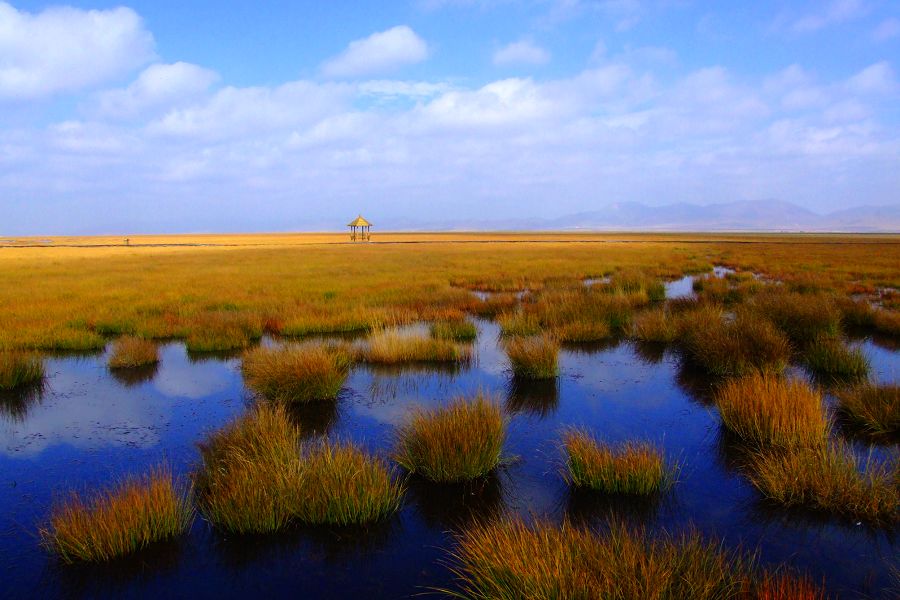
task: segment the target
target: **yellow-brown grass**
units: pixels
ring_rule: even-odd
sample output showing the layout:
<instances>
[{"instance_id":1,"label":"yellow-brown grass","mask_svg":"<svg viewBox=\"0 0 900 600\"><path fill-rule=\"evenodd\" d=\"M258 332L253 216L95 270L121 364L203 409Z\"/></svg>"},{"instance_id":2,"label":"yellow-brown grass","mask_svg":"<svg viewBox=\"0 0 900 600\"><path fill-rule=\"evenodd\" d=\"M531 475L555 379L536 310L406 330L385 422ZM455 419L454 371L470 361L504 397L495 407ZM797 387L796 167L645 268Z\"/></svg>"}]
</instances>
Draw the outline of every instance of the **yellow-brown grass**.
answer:
<instances>
[{"instance_id":1,"label":"yellow-brown grass","mask_svg":"<svg viewBox=\"0 0 900 600\"><path fill-rule=\"evenodd\" d=\"M44 544L65 562L101 562L136 552L153 543L177 537L187 530L193 518L188 491L175 484L171 472L165 467L158 467L145 477L127 479L114 488L88 499L74 493L64 502L53 508L48 526L40 530L40 536Z\"/></svg>"},{"instance_id":2,"label":"yellow-brown grass","mask_svg":"<svg viewBox=\"0 0 900 600\"><path fill-rule=\"evenodd\" d=\"M663 491L674 481L674 471L667 466L661 452L650 444L630 442L614 447L597 441L587 433L582 431L573 430L565 433L563 439L565 451L567 457L564 477L572 485L610 494L649 495Z\"/></svg>"},{"instance_id":3,"label":"yellow-brown grass","mask_svg":"<svg viewBox=\"0 0 900 600\"><path fill-rule=\"evenodd\" d=\"M874 434L900 434L900 385L894 384L882 384L867 383L838 392L839 409L842 414L857 425Z\"/></svg>"},{"instance_id":4,"label":"yellow-brown grass","mask_svg":"<svg viewBox=\"0 0 900 600\"><path fill-rule=\"evenodd\" d=\"M506 423L498 403L482 394L472 399L459 398L442 408L415 411L397 431L394 455L394 459L408 471L438 482L449 482L467 480L482 476L493 470L500 463L505 434Z\"/></svg>"},{"instance_id":5,"label":"yellow-brown grass","mask_svg":"<svg viewBox=\"0 0 900 600\"><path fill-rule=\"evenodd\" d=\"M717 309L710 306L679 315L679 338L686 358L710 373L719 376L738 376L757 370L769 372L779 372L784 369L791 355L791 346L787 339L768 320L741 310L732 320L725 319Z\"/></svg>"},{"instance_id":6,"label":"yellow-brown grass","mask_svg":"<svg viewBox=\"0 0 900 600\"><path fill-rule=\"evenodd\" d=\"M457 536L458 546L452 557L460 588L456 593L466 598L500 600L537 600L595 598L630 600L662 598L702 600L746 598L751 591L753 572L752 559L725 551L720 545L705 541L695 532L677 537L662 535L652 537L640 529L630 529L618 522L612 522L603 535L565 523L557 527L542 520L530 525L519 519L505 518L485 523L476 523Z\"/></svg>"},{"instance_id":7,"label":"yellow-brown grass","mask_svg":"<svg viewBox=\"0 0 900 600\"><path fill-rule=\"evenodd\" d=\"M558 366L559 342L550 336L535 336L531 337L515 337L505 342L504 347L510 362L511 367L515 376L524 379L551 379L557 377L559 371Z\"/></svg>"},{"instance_id":8,"label":"yellow-brown grass","mask_svg":"<svg viewBox=\"0 0 900 600\"><path fill-rule=\"evenodd\" d=\"M278 531L294 523L345 525L366 523L386 517L399 509L404 489L383 461L368 455L351 445L320 441L301 448L298 443L299 431L281 405L263 404L211 435L201 447L203 465L196 476L199 509L217 528L234 533L268 533Z\"/></svg>"},{"instance_id":9,"label":"yellow-brown grass","mask_svg":"<svg viewBox=\"0 0 900 600\"><path fill-rule=\"evenodd\" d=\"M0 390L10 390L24 386L35 384L43 380L45 372L43 362L37 355L28 352L0 350Z\"/></svg>"},{"instance_id":10,"label":"yellow-brown grass","mask_svg":"<svg viewBox=\"0 0 900 600\"><path fill-rule=\"evenodd\" d=\"M155 364L159 362L158 348L155 342L131 336L127 336L118 339L113 343L108 362L109 367L115 369L131 368Z\"/></svg>"},{"instance_id":11,"label":"yellow-brown grass","mask_svg":"<svg viewBox=\"0 0 900 600\"><path fill-rule=\"evenodd\" d=\"M752 597L758 600L825 600L826 596L824 590L807 577L799 576L783 571L774 573L766 572L754 585L754 593Z\"/></svg>"},{"instance_id":12,"label":"yellow-brown grass","mask_svg":"<svg viewBox=\"0 0 900 600\"><path fill-rule=\"evenodd\" d=\"M742 378L726 382L716 393L716 404L725 427L749 443L760 446L793 447L817 447L823 444L830 425L823 408L821 395L802 381L795 379L786 379L770 374L754 373Z\"/></svg>"},{"instance_id":13,"label":"yellow-brown grass","mask_svg":"<svg viewBox=\"0 0 900 600\"><path fill-rule=\"evenodd\" d=\"M632 335L635 339L646 342L669 343L675 340L678 334L678 328L676 323L672 317L663 309L653 309L639 314L634 320L632 324Z\"/></svg>"},{"instance_id":14,"label":"yellow-brown grass","mask_svg":"<svg viewBox=\"0 0 900 600\"><path fill-rule=\"evenodd\" d=\"M349 372L351 358L345 350L322 343L312 343L300 345L288 345L276 348L259 347L246 352L242 362L242 373L248 386L266 399L276 402L291 403L333 399L337 396Z\"/></svg>"},{"instance_id":15,"label":"yellow-brown grass","mask_svg":"<svg viewBox=\"0 0 900 600\"><path fill-rule=\"evenodd\" d=\"M465 362L471 359L471 348L457 344L449 340L437 339L427 336L402 333L395 330L384 330L372 334L368 339L366 344L361 353L362 359L369 363L392 364L427 362Z\"/></svg>"},{"instance_id":16,"label":"yellow-brown grass","mask_svg":"<svg viewBox=\"0 0 900 600\"><path fill-rule=\"evenodd\" d=\"M840 333L841 313L831 296L820 294L788 293L778 290L771 289L756 296L753 301L754 309L770 320L794 342L803 345L822 335L835 336Z\"/></svg>"},{"instance_id":17,"label":"yellow-brown grass","mask_svg":"<svg viewBox=\"0 0 900 600\"><path fill-rule=\"evenodd\" d=\"M839 443L832 445L821 444L817 447L793 449L785 452L759 451L752 455L750 461L750 478L755 487L768 499L786 506L800 506L877 523L895 523L900 517L900 489L897 485L898 464L879 464L869 459L860 467L849 446Z\"/></svg>"}]
</instances>

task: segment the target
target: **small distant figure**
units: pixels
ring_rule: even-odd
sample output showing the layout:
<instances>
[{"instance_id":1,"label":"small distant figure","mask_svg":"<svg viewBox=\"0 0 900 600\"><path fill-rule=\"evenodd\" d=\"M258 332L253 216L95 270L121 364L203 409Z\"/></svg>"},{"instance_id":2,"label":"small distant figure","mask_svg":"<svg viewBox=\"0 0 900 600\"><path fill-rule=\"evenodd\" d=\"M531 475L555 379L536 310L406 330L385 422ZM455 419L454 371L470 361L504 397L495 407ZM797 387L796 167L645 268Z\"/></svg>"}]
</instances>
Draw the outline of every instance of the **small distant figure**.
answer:
<instances>
[{"instance_id":1,"label":"small distant figure","mask_svg":"<svg viewBox=\"0 0 900 600\"><path fill-rule=\"evenodd\" d=\"M351 234L351 241L371 241L370 230L372 224L365 219L359 214L357 218L348 224Z\"/></svg>"},{"instance_id":2,"label":"small distant figure","mask_svg":"<svg viewBox=\"0 0 900 600\"><path fill-rule=\"evenodd\" d=\"M130 240L129 238L125 238L124 241L125 245L128 246L130 245Z\"/></svg>"}]
</instances>

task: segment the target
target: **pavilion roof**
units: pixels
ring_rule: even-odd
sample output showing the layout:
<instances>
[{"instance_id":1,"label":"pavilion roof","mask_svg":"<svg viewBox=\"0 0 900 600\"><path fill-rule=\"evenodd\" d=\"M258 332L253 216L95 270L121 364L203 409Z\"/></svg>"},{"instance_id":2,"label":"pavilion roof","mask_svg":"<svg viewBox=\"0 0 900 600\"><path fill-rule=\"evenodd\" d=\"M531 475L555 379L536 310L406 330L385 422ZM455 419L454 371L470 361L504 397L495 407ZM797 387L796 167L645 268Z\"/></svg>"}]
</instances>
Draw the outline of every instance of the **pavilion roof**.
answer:
<instances>
[{"instance_id":1,"label":"pavilion roof","mask_svg":"<svg viewBox=\"0 0 900 600\"><path fill-rule=\"evenodd\" d=\"M371 226L371 223L364 218L360 214L355 220L351 221L347 226L349 227Z\"/></svg>"}]
</instances>

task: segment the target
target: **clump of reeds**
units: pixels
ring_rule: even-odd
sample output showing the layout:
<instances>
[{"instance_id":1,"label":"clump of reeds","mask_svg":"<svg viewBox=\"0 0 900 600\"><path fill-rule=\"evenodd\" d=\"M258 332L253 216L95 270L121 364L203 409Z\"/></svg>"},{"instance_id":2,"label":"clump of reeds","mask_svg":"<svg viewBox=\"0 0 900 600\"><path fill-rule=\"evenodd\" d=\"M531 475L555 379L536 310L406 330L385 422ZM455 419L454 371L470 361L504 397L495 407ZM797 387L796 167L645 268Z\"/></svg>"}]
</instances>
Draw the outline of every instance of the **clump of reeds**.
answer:
<instances>
[{"instance_id":1,"label":"clump of reeds","mask_svg":"<svg viewBox=\"0 0 900 600\"><path fill-rule=\"evenodd\" d=\"M476 339L477 335L477 328L473 322L463 319L458 320L454 319L437 321L431 324L430 329L432 337L439 339L444 339L458 341L470 341Z\"/></svg>"},{"instance_id":2,"label":"clump of reeds","mask_svg":"<svg viewBox=\"0 0 900 600\"><path fill-rule=\"evenodd\" d=\"M43 362L37 355L27 352L11 350L0 350L0 390L10 390L24 386L38 383L43 380L45 374Z\"/></svg>"},{"instance_id":3,"label":"clump of reeds","mask_svg":"<svg viewBox=\"0 0 900 600\"><path fill-rule=\"evenodd\" d=\"M158 348L155 342L136 337L129 336L119 338L113 343L111 353L108 360L108 367L115 369L124 369L157 364L159 360Z\"/></svg>"},{"instance_id":4,"label":"clump of reeds","mask_svg":"<svg viewBox=\"0 0 900 600\"><path fill-rule=\"evenodd\" d=\"M335 399L346 379L351 363L350 355L341 348L321 343L316 344L288 345L277 348L258 347L247 352L243 357L242 372L248 386L262 396L271 401L288 403Z\"/></svg>"},{"instance_id":5,"label":"clump of reeds","mask_svg":"<svg viewBox=\"0 0 900 600\"><path fill-rule=\"evenodd\" d=\"M296 499L294 518L305 524L356 525L368 523L383 519L397 511L401 504L405 486L396 480L392 471L381 459L369 455L351 444L320 441L309 446L302 452L301 463L302 486Z\"/></svg>"},{"instance_id":6,"label":"clump of reeds","mask_svg":"<svg viewBox=\"0 0 900 600\"><path fill-rule=\"evenodd\" d=\"M404 486L394 479L390 470L381 460L367 455L349 444L337 444L323 441L301 448L298 443L299 431L281 405L262 404L214 434L200 448L204 464L196 476L199 509L217 528L234 533L261 533L279 531L294 522L341 525L366 523L383 517L398 509Z\"/></svg>"},{"instance_id":7,"label":"clump of reeds","mask_svg":"<svg viewBox=\"0 0 900 600\"><path fill-rule=\"evenodd\" d=\"M899 465L879 464L869 459L860 467L850 448L843 444L821 444L815 447L798 448L785 452L761 450L751 456L749 476L753 484L766 498L786 506L801 506L873 522L896 522L900 516L900 489L897 485L896 476Z\"/></svg>"},{"instance_id":8,"label":"clump of reeds","mask_svg":"<svg viewBox=\"0 0 900 600\"><path fill-rule=\"evenodd\" d=\"M875 316L875 312L871 305L866 300L854 300L848 297L841 297L836 300L836 304L842 315L842 323L853 327L866 328L874 326Z\"/></svg>"},{"instance_id":9,"label":"clump of reeds","mask_svg":"<svg viewBox=\"0 0 900 600\"><path fill-rule=\"evenodd\" d=\"M565 433L563 441L567 457L565 479L574 486L612 494L623 494L646 495L657 493L667 488L673 482L673 470L666 466L662 453L651 445L646 443L626 443L618 447L614 447L598 442L584 431L571 430Z\"/></svg>"},{"instance_id":10,"label":"clump of reeds","mask_svg":"<svg viewBox=\"0 0 900 600\"><path fill-rule=\"evenodd\" d=\"M127 479L114 488L87 500L75 492L63 503L53 508L48 526L40 530L40 536L44 544L65 562L103 562L138 551L153 543L177 537L187 530L193 518L188 491L178 487L167 467L158 467L147 476Z\"/></svg>"},{"instance_id":11,"label":"clump of reeds","mask_svg":"<svg viewBox=\"0 0 900 600\"><path fill-rule=\"evenodd\" d=\"M438 482L449 482L467 480L487 474L500 463L506 424L498 403L480 394L471 400L460 398L441 408L415 411L404 424L399 427L396 436L395 460L408 471Z\"/></svg>"},{"instance_id":12,"label":"clump of reeds","mask_svg":"<svg viewBox=\"0 0 900 600\"><path fill-rule=\"evenodd\" d=\"M839 338L827 336L819 336L804 348L803 355L805 361L811 370L818 374L846 378L862 378L868 374L870 367L869 360L859 348L851 349Z\"/></svg>"},{"instance_id":13,"label":"clump of reeds","mask_svg":"<svg viewBox=\"0 0 900 600\"><path fill-rule=\"evenodd\" d=\"M500 314L497 319L502 336L528 336L541 334L542 326L538 315L531 312L515 311Z\"/></svg>"},{"instance_id":14,"label":"clump of reeds","mask_svg":"<svg viewBox=\"0 0 900 600\"><path fill-rule=\"evenodd\" d=\"M716 393L716 404L725 427L746 441L759 446L795 447L813 447L822 445L829 425L822 403L821 395L802 381L795 379L784 379L772 374L754 373L744 377L726 382Z\"/></svg>"},{"instance_id":15,"label":"clump of reeds","mask_svg":"<svg viewBox=\"0 0 900 600\"><path fill-rule=\"evenodd\" d=\"M614 335L610 326L606 321L600 320L583 320L581 321L574 321L557 327L553 329L553 336L561 342L577 343L586 342L595 342L608 339Z\"/></svg>"},{"instance_id":16,"label":"clump of reeds","mask_svg":"<svg viewBox=\"0 0 900 600\"><path fill-rule=\"evenodd\" d=\"M639 314L634 320L632 326L632 335L635 339L646 342L669 343L675 340L678 334L677 325L664 309L655 309Z\"/></svg>"},{"instance_id":17,"label":"clump of reeds","mask_svg":"<svg viewBox=\"0 0 900 600\"><path fill-rule=\"evenodd\" d=\"M533 336L529 337L515 337L507 341L504 346L511 365L512 370L515 376L524 379L552 379L558 375L558 365L559 343L556 339L548 336Z\"/></svg>"},{"instance_id":18,"label":"clump of reeds","mask_svg":"<svg viewBox=\"0 0 900 600\"><path fill-rule=\"evenodd\" d=\"M518 518L505 518L488 522L476 523L458 535L453 568L458 580L461 597L486 599L615 598L619 599L670 598L688 598L699 600L743 597L749 592L753 573L753 561L739 554L726 551L718 544L703 540L695 531L676 537L665 535L651 536L642 529L632 529L613 521L603 535L565 522L559 527L544 521L528 524Z\"/></svg>"},{"instance_id":19,"label":"clump of reeds","mask_svg":"<svg viewBox=\"0 0 900 600\"><path fill-rule=\"evenodd\" d=\"M515 293L494 293L482 300L473 298L469 307L469 311L479 316L491 318L497 316L498 314L510 312L518 305L519 299Z\"/></svg>"},{"instance_id":20,"label":"clump of reeds","mask_svg":"<svg viewBox=\"0 0 900 600\"><path fill-rule=\"evenodd\" d=\"M761 600L826 600L825 591L808 577L795 575L789 572L780 571L775 573L766 572L754 582L752 599Z\"/></svg>"},{"instance_id":21,"label":"clump of reeds","mask_svg":"<svg viewBox=\"0 0 900 600\"><path fill-rule=\"evenodd\" d=\"M681 315L679 322L682 347L689 360L712 374L720 376L738 376L757 370L769 372L779 372L784 369L791 355L791 344L771 323L764 319L744 311L740 312L730 321L716 316L716 309L706 308Z\"/></svg>"},{"instance_id":22,"label":"clump of reeds","mask_svg":"<svg viewBox=\"0 0 900 600\"><path fill-rule=\"evenodd\" d=\"M754 309L770 320L794 342L803 345L822 335L835 337L840 333L841 313L831 298L825 295L778 292L771 290L754 297Z\"/></svg>"},{"instance_id":23,"label":"clump of reeds","mask_svg":"<svg viewBox=\"0 0 900 600\"><path fill-rule=\"evenodd\" d=\"M211 435L200 446L202 465L195 475L195 484L198 506L205 517L217 528L234 533L262 533L278 531L286 526L297 511L298 497L303 484L298 445L299 431L281 405L260 404Z\"/></svg>"},{"instance_id":24,"label":"clump of reeds","mask_svg":"<svg viewBox=\"0 0 900 600\"><path fill-rule=\"evenodd\" d=\"M900 385L894 384L881 384L867 383L856 387L844 390L838 393L839 404L838 408L842 415L869 432L875 434L900 434Z\"/></svg>"},{"instance_id":25,"label":"clump of reeds","mask_svg":"<svg viewBox=\"0 0 900 600\"><path fill-rule=\"evenodd\" d=\"M246 314L231 310L218 310L198 314L189 325L190 331L185 342L188 352L220 352L240 349L248 347L253 340L258 340L262 335L262 319L257 316Z\"/></svg>"},{"instance_id":26,"label":"clump of reeds","mask_svg":"<svg viewBox=\"0 0 900 600\"><path fill-rule=\"evenodd\" d=\"M372 334L368 339L366 345L361 352L362 359L370 363L395 364L417 362L465 362L471 359L472 349L445 339L436 339L428 336L416 335L410 335L394 330L384 330Z\"/></svg>"}]
</instances>

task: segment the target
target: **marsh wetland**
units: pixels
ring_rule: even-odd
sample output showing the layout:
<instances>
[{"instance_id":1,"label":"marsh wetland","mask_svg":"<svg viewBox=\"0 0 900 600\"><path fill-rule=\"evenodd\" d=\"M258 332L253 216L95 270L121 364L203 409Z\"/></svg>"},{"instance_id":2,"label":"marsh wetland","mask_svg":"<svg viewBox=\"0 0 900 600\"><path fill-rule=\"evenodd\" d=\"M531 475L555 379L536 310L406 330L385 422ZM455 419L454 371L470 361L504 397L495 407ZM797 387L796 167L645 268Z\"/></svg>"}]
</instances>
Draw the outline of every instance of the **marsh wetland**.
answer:
<instances>
[{"instance_id":1,"label":"marsh wetland","mask_svg":"<svg viewBox=\"0 0 900 600\"><path fill-rule=\"evenodd\" d=\"M5 596L144 597L196 596L404 597L453 592L469 597L679 597L740 598L892 598L900 589L898 390L900 371L896 297L900 244L895 238L804 239L771 237L740 240L559 241L481 245L292 246L246 249L5 249L0 299L3 351L11 388L0 392L0 558ZM150 488L150 473L174 484L173 511L157 539L98 540L116 506L94 502L111 489L126 499L127 483ZM147 514L169 499L160 491ZM563 558L552 565L540 562L556 551ZM77 538L89 528L97 542Z\"/></svg>"}]
</instances>

